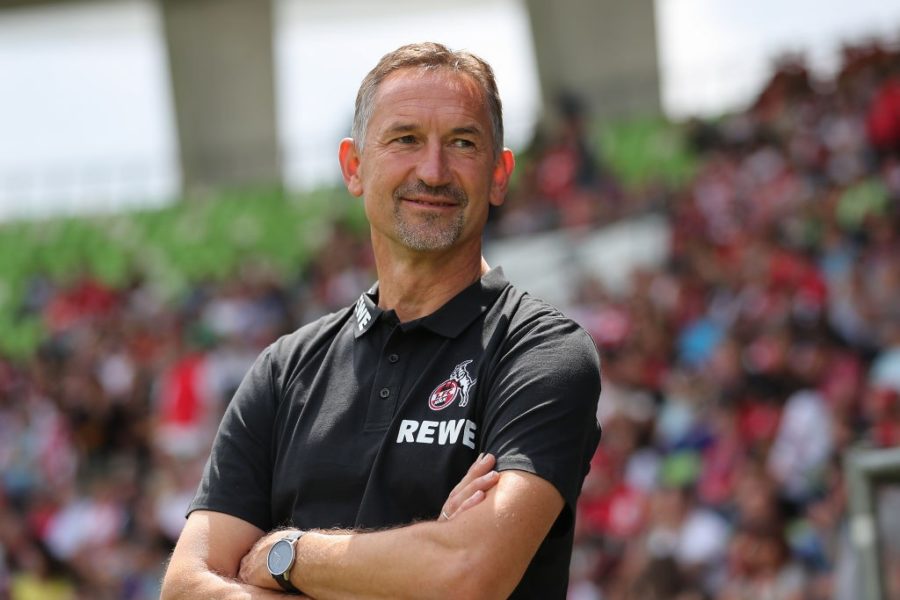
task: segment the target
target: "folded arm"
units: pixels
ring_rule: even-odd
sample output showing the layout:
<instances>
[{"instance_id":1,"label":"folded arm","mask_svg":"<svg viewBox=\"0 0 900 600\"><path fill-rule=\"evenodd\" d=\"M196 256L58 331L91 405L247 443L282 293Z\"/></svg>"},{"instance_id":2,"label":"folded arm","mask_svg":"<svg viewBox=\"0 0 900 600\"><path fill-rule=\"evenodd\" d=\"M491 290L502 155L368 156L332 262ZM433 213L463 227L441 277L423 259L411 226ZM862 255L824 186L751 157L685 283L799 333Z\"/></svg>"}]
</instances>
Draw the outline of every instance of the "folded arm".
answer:
<instances>
[{"instance_id":1,"label":"folded arm","mask_svg":"<svg viewBox=\"0 0 900 600\"><path fill-rule=\"evenodd\" d=\"M172 555L163 583L161 600L171 600L201 598L215 598L219 600L283 600L290 597L280 592L245 583L237 578L241 558L265 532L245 521L223 513L196 511L189 518Z\"/></svg>"},{"instance_id":2,"label":"folded arm","mask_svg":"<svg viewBox=\"0 0 900 600\"><path fill-rule=\"evenodd\" d=\"M266 535L264 531L242 519L219 512L198 510L192 512L174 550L163 583L162 600L205 598L257 600L271 600L298 596L288 596L281 591L265 567L265 558L272 543L284 535L284 530ZM494 457L486 455L473 464L460 482L451 492L441 510L441 515L436 523L447 523L458 518L485 499L487 491L497 484L500 476L493 469ZM244 568L254 564L261 569L250 579L245 572L238 575L243 563Z\"/></svg>"},{"instance_id":3,"label":"folded arm","mask_svg":"<svg viewBox=\"0 0 900 600\"><path fill-rule=\"evenodd\" d=\"M453 597L476 598L506 598L511 594L563 507L563 499L554 486L538 476L520 471L504 471L483 501L447 521L424 522L391 530L367 533L314 531L303 536L296 545L297 558L290 576L294 585L313 598L430 598ZM261 539L243 561L240 577L249 583L272 588L278 587L266 570L265 559L269 549L280 536L277 532Z\"/></svg>"}]
</instances>

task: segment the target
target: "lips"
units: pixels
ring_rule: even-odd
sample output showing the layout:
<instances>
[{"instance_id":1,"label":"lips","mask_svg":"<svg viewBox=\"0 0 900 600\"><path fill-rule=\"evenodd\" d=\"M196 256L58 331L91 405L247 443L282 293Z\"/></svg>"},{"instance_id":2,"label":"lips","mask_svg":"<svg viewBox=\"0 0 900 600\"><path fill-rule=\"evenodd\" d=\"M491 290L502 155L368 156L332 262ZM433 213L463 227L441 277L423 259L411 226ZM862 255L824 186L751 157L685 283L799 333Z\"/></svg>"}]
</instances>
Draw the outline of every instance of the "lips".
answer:
<instances>
[{"instance_id":1,"label":"lips","mask_svg":"<svg viewBox=\"0 0 900 600\"><path fill-rule=\"evenodd\" d=\"M429 186L421 182L400 186L394 193L395 200L427 208L433 208L438 209L443 208L466 207L468 200L466 194L462 189L452 185L436 186Z\"/></svg>"},{"instance_id":2,"label":"lips","mask_svg":"<svg viewBox=\"0 0 900 600\"><path fill-rule=\"evenodd\" d=\"M402 197L401 199L406 202L426 207L443 208L451 208L459 205L458 203L452 200L424 198L412 198Z\"/></svg>"}]
</instances>

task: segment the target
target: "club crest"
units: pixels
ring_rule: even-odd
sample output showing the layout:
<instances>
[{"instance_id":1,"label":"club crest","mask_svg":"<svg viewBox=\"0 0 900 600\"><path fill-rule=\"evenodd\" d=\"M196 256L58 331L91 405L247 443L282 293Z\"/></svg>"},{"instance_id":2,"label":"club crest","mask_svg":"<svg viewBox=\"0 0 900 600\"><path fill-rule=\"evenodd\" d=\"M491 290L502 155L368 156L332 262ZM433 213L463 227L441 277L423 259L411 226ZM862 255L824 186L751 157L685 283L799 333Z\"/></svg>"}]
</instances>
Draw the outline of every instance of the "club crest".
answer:
<instances>
[{"instance_id":1,"label":"club crest","mask_svg":"<svg viewBox=\"0 0 900 600\"><path fill-rule=\"evenodd\" d=\"M466 366L473 362L472 360L466 360L455 367L452 372L449 378L437 386L429 397L429 407L434 411L442 410L452 404L459 398L459 406L463 407L467 406L470 391L477 381L471 377Z\"/></svg>"}]
</instances>

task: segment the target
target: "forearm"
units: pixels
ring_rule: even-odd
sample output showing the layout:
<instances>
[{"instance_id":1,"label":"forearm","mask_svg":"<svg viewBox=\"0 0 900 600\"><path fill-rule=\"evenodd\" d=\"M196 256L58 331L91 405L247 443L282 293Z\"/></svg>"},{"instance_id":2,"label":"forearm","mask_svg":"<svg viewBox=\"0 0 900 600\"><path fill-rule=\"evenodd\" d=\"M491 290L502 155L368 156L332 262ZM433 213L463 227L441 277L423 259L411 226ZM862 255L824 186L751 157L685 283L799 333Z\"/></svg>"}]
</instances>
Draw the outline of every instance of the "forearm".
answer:
<instances>
[{"instance_id":1,"label":"forearm","mask_svg":"<svg viewBox=\"0 0 900 600\"><path fill-rule=\"evenodd\" d=\"M236 600L284 600L289 597L278 589L268 589L263 585L254 585L238 578L241 557L246 553L261 536L263 532L254 526L238 518L222 513L206 511L195 511L190 516L174 550L166 570L161 593L161 600L193 600L197 599ZM270 576L266 583L272 581Z\"/></svg>"},{"instance_id":2,"label":"forearm","mask_svg":"<svg viewBox=\"0 0 900 600\"><path fill-rule=\"evenodd\" d=\"M314 598L402 598L475 597L482 594L489 596L490 585L477 579L478 548L455 535L449 523L427 522L388 531L365 533L310 532L303 537L298 545L298 557L291 578L297 587Z\"/></svg>"},{"instance_id":3,"label":"forearm","mask_svg":"<svg viewBox=\"0 0 900 600\"><path fill-rule=\"evenodd\" d=\"M496 484L477 505L454 515L452 519L420 523L378 532L311 531L294 543L295 558L288 575L293 585L315 599L352 598L452 598L481 599L506 598L512 593L563 506L563 498L553 485L533 474L516 471L507 471L499 476ZM240 561L240 577L242 581L274 589L275 584L266 567L266 558L274 544L284 537L284 531L271 533L260 539Z\"/></svg>"},{"instance_id":4,"label":"forearm","mask_svg":"<svg viewBox=\"0 0 900 600\"><path fill-rule=\"evenodd\" d=\"M160 600L195 600L199 598L214 598L218 600L284 600L297 597L247 584L202 568L201 566L195 565L190 568L184 566L173 569L171 565L163 582Z\"/></svg>"},{"instance_id":5,"label":"forearm","mask_svg":"<svg viewBox=\"0 0 900 600\"><path fill-rule=\"evenodd\" d=\"M532 474L507 470L500 478L496 487L489 491L484 501L448 521L425 522L390 530L368 533L310 532L297 542L297 559L290 579L300 589L316 599L347 598L507 598L513 591L563 505L563 499L552 485Z\"/></svg>"}]
</instances>

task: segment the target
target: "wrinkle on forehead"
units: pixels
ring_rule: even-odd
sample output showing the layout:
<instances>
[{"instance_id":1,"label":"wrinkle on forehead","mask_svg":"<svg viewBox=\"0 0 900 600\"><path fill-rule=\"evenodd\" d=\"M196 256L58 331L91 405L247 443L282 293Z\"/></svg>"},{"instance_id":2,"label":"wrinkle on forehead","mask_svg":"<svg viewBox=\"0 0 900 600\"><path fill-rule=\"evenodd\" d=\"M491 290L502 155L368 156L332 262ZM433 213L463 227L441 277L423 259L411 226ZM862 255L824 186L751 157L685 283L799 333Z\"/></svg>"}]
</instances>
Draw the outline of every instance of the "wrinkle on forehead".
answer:
<instances>
[{"instance_id":1,"label":"wrinkle on forehead","mask_svg":"<svg viewBox=\"0 0 900 600\"><path fill-rule=\"evenodd\" d=\"M436 77L440 83L445 85L455 91L463 91L468 92L482 102L484 92L476 81L468 74L456 71L443 66L422 66L420 67L409 67L397 70L386 77L379 86L375 98L376 103L386 91L395 91L398 85L398 80L414 81L432 77Z\"/></svg>"}]
</instances>

